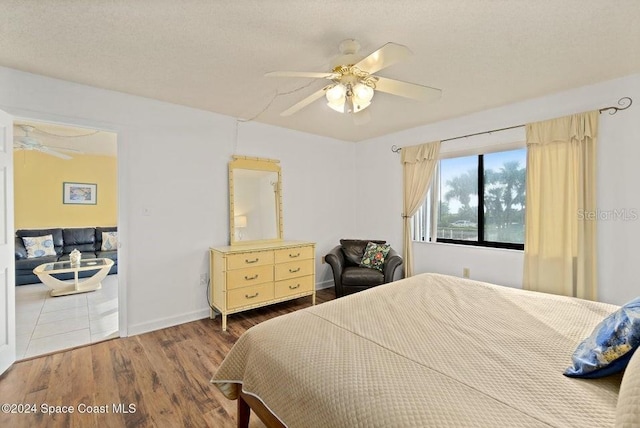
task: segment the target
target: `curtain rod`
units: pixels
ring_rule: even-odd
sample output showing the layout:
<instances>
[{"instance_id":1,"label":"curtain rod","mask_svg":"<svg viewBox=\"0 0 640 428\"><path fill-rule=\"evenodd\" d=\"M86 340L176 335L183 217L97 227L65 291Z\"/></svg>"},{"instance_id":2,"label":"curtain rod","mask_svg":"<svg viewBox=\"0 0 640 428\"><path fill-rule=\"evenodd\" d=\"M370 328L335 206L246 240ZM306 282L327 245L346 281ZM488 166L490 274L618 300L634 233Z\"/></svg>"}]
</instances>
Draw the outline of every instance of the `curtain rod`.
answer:
<instances>
[{"instance_id":1,"label":"curtain rod","mask_svg":"<svg viewBox=\"0 0 640 428\"><path fill-rule=\"evenodd\" d=\"M598 110L600 114L608 110L610 115L616 114L619 111L628 109L632 104L632 98L628 97L623 97L618 100L618 105L622 107L611 106L602 108ZM442 142L450 141L479 135L488 134L495 132L519 128L526 126L525 124L521 124L523 125L518 125L485 131L476 133L469 134L461 136L440 140ZM402 150L402 147L398 147L394 144L391 148L391 152L398 153Z\"/></svg>"}]
</instances>

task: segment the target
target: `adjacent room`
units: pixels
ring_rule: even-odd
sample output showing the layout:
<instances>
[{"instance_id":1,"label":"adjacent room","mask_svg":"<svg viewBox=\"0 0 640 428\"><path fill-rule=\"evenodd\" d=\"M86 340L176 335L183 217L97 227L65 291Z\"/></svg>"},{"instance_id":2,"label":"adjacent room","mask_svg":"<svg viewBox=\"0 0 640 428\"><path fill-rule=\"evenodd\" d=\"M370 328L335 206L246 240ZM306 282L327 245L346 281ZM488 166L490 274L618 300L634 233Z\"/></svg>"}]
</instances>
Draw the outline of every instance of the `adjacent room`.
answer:
<instances>
[{"instance_id":1,"label":"adjacent room","mask_svg":"<svg viewBox=\"0 0 640 428\"><path fill-rule=\"evenodd\" d=\"M117 135L111 132L40 122L17 120L14 124L14 215L16 266L16 358L22 359L83 345L118 336L117 235ZM40 277L33 272L38 266L69 261L73 250L78 250L82 260L108 257L115 263L104 270L110 274L100 281L100 289L86 283L79 287L90 291L79 293L65 291L73 282L73 272L64 272ZM25 239L41 238L50 234L54 245L49 254L25 247ZM79 283L94 276L100 270L93 269L79 272ZM60 265L54 268L65 270L67 266ZM112 241L102 239L104 232ZM56 279L64 282L55 284Z\"/></svg>"},{"instance_id":2,"label":"adjacent room","mask_svg":"<svg viewBox=\"0 0 640 428\"><path fill-rule=\"evenodd\" d=\"M0 3L0 301L0 395L9 406L0 416L1 426L422 427L639 427L640 415L640 290L635 269L640 239L640 168L640 4L637 0L449 1L250 2L154 1L67 2L7 0Z\"/></svg>"}]
</instances>

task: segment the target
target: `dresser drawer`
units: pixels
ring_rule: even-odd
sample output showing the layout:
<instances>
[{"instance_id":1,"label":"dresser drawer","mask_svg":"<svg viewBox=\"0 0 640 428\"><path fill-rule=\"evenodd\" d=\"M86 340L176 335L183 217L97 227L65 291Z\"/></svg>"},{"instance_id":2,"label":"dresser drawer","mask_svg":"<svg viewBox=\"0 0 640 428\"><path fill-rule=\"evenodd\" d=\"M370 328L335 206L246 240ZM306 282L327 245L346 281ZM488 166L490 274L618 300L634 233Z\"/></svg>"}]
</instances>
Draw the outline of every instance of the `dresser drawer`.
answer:
<instances>
[{"instance_id":1,"label":"dresser drawer","mask_svg":"<svg viewBox=\"0 0 640 428\"><path fill-rule=\"evenodd\" d=\"M273 282L261 284L228 291L227 296L227 308L230 309L257 304L274 299Z\"/></svg>"},{"instance_id":2,"label":"dresser drawer","mask_svg":"<svg viewBox=\"0 0 640 428\"><path fill-rule=\"evenodd\" d=\"M280 281L275 283L275 299L279 298L297 294L308 291L312 291L314 286L313 281L313 275L307 276Z\"/></svg>"},{"instance_id":3,"label":"dresser drawer","mask_svg":"<svg viewBox=\"0 0 640 428\"><path fill-rule=\"evenodd\" d=\"M227 256L227 270L231 270L273 264L274 260L274 251L258 251L256 252L250 252L238 254L232 254Z\"/></svg>"},{"instance_id":4,"label":"dresser drawer","mask_svg":"<svg viewBox=\"0 0 640 428\"><path fill-rule=\"evenodd\" d=\"M313 247L309 246L305 247L301 247L286 249L275 250L275 263L282 263L292 261L300 260L309 259L313 258Z\"/></svg>"},{"instance_id":5,"label":"dresser drawer","mask_svg":"<svg viewBox=\"0 0 640 428\"><path fill-rule=\"evenodd\" d=\"M272 304L305 296L311 296L311 303L315 305L315 246L314 242L298 241L273 241L210 248L210 270L211 286L209 292L209 299L211 307L210 316L212 320L220 312L222 331L227 329L227 317L233 314Z\"/></svg>"},{"instance_id":6,"label":"dresser drawer","mask_svg":"<svg viewBox=\"0 0 640 428\"><path fill-rule=\"evenodd\" d=\"M233 270L226 273L227 285L228 290L269 282L273 282L274 278L273 273L273 265L259 266L242 269Z\"/></svg>"},{"instance_id":7,"label":"dresser drawer","mask_svg":"<svg viewBox=\"0 0 640 428\"><path fill-rule=\"evenodd\" d=\"M277 281L304 276L311 275L313 274L314 263L314 259L303 260L284 263L275 265L275 280Z\"/></svg>"}]
</instances>

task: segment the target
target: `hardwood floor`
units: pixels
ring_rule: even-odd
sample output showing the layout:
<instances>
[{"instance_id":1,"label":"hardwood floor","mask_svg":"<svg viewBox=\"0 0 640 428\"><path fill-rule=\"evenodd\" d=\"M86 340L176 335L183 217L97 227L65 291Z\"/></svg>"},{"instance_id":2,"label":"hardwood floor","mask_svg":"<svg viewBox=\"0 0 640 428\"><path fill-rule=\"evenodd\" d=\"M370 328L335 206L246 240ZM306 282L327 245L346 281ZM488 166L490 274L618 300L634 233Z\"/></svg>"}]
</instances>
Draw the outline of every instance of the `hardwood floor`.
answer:
<instances>
[{"instance_id":1,"label":"hardwood floor","mask_svg":"<svg viewBox=\"0 0 640 428\"><path fill-rule=\"evenodd\" d=\"M265 320L310 306L310 297L299 299L233 315L228 318L228 331L223 333L220 328L220 316L213 320L205 319L141 335L113 340L16 363L0 377L0 402L16 404L21 411L26 406L35 411L28 414L5 413L5 407L0 414L0 426L9 427L209 427L235 427L236 401L228 401L209 380L239 336L250 327ZM331 288L317 291L317 304L336 298ZM252 414L250 427L262 427L261 422ZM73 406L74 413L70 413L60 406Z\"/></svg>"}]
</instances>

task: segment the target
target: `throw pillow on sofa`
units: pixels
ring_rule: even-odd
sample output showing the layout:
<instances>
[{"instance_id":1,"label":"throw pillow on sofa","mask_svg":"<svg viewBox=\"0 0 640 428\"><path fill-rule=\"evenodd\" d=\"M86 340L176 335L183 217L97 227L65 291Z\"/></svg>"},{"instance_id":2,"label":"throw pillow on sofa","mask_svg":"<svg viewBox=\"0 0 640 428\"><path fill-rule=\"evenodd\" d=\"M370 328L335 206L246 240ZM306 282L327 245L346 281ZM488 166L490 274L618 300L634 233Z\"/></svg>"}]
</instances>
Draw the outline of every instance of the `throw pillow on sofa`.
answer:
<instances>
[{"instance_id":1,"label":"throw pillow on sofa","mask_svg":"<svg viewBox=\"0 0 640 428\"><path fill-rule=\"evenodd\" d=\"M102 240L101 251L108 251L117 250L117 232L102 232Z\"/></svg>"},{"instance_id":2,"label":"throw pillow on sofa","mask_svg":"<svg viewBox=\"0 0 640 428\"><path fill-rule=\"evenodd\" d=\"M27 258L35 258L47 256L55 256L56 254L52 235L44 235L46 236L32 237L24 237L22 238L25 248L27 251Z\"/></svg>"}]
</instances>

